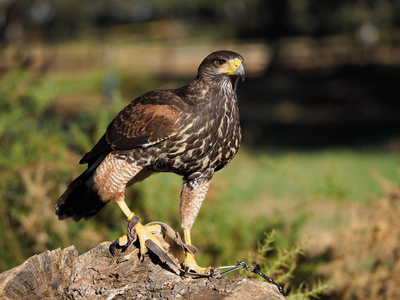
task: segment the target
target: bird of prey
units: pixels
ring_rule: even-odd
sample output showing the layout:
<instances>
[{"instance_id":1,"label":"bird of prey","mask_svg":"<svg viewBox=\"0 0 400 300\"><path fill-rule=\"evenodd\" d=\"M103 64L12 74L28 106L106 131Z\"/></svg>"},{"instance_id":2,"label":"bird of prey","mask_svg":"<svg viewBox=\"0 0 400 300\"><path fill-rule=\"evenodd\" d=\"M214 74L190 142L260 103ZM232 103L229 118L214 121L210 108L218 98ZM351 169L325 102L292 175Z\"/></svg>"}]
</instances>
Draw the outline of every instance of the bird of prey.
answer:
<instances>
[{"instance_id":1,"label":"bird of prey","mask_svg":"<svg viewBox=\"0 0 400 300\"><path fill-rule=\"evenodd\" d=\"M111 200L115 200L130 222L135 215L128 207L125 201L125 188L134 183L140 181L157 172L172 172L184 177L180 198L180 211L185 243L191 245L191 230L215 172L228 165L239 149L241 137L236 91L239 79L244 80L245 74L242 55L229 51L218 51L210 54L201 62L196 78L190 83L180 88L150 91L132 101L111 121L105 133L91 151L84 155L79 163L88 165L86 170L70 184L68 188L58 200L54 209L60 220L72 217L76 222L82 218L87 219L94 215ZM145 243L149 239L165 252L160 242L152 233L153 228L144 226L139 221L134 228L140 243L140 249L142 256L147 250ZM192 252L186 251L183 266L188 270L204 274L209 272L210 268L202 268L197 265Z\"/></svg>"}]
</instances>

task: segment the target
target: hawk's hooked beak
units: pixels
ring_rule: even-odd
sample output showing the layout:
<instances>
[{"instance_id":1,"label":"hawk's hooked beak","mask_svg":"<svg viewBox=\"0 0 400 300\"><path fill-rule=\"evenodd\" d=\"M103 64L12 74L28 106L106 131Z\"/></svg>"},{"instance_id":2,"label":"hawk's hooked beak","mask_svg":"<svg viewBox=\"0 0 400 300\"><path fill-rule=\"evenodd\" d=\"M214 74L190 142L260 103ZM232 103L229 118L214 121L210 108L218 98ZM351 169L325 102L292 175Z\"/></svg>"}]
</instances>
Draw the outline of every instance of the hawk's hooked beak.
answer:
<instances>
[{"instance_id":1,"label":"hawk's hooked beak","mask_svg":"<svg viewBox=\"0 0 400 300\"><path fill-rule=\"evenodd\" d=\"M229 60L227 65L228 65L226 69L221 72L223 73L227 73L238 76L241 80L243 82L245 78L245 71L242 63L241 60L237 59L233 60Z\"/></svg>"},{"instance_id":2,"label":"hawk's hooked beak","mask_svg":"<svg viewBox=\"0 0 400 300\"><path fill-rule=\"evenodd\" d=\"M241 64L235 69L234 73L240 78L243 83L245 79L245 72L244 68L242 64Z\"/></svg>"}]
</instances>

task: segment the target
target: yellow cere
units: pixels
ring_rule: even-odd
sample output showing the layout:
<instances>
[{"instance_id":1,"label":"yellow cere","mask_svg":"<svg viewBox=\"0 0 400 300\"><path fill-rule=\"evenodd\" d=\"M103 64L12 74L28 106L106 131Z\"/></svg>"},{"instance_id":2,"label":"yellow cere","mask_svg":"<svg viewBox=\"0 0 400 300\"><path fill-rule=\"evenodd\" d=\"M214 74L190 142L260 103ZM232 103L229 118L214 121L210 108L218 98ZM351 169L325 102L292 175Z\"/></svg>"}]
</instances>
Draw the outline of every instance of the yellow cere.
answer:
<instances>
[{"instance_id":1,"label":"yellow cere","mask_svg":"<svg viewBox=\"0 0 400 300\"><path fill-rule=\"evenodd\" d=\"M241 61L239 59L235 59L234 64L235 68L236 68L241 65Z\"/></svg>"},{"instance_id":2,"label":"yellow cere","mask_svg":"<svg viewBox=\"0 0 400 300\"><path fill-rule=\"evenodd\" d=\"M237 59L233 60L235 61L230 60L229 62L229 66L227 66L228 68L224 70L221 71L221 73L229 73L234 74L235 71L241 64L242 63L241 60Z\"/></svg>"}]
</instances>

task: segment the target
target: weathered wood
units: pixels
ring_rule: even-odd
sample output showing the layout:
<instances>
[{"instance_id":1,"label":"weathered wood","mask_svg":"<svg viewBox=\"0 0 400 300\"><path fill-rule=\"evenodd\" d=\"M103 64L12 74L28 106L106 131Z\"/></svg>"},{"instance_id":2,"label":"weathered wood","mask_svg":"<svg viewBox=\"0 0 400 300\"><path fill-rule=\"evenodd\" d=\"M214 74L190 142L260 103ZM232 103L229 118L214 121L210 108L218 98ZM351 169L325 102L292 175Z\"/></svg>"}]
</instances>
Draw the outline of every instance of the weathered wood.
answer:
<instances>
[{"instance_id":1,"label":"weathered wood","mask_svg":"<svg viewBox=\"0 0 400 300\"><path fill-rule=\"evenodd\" d=\"M138 250L132 246L132 251L127 251L115 257L110 254L109 250L110 242L104 242L88 252L79 256L77 251L73 245L63 250L58 249L33 256L19 266L0 274L0 299L130 299L269 299L273 300L287 299L281 295L276 287L268 283L242 277L228 277L220 279L210 278L183 278L174 273L173 269L152 255L147 256L142 263L138 257Z\"/></svg>"}]
</instances>

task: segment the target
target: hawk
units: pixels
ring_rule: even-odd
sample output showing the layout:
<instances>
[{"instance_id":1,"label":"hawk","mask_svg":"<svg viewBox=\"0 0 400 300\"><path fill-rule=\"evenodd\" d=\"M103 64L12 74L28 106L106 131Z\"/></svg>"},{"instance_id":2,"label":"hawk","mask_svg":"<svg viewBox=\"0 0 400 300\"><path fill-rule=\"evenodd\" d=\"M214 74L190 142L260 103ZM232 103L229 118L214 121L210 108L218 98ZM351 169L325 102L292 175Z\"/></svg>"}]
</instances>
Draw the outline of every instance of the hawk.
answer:
<instances>
[{"instance_id":1,"label":"hawk","mask_svg":"<svg viewBox=\"0 0 400 300\"><path fill-rule=\"evenodd\" d=\"M239 79L244 80L245 74L242 55L229 51L218 51L210 54L201 62L196 78L190 83L178 89L171 89L150 91L132 101L111 121L105 133L91 151L85 154L78 163L87 165L87 169L73 181L58 200L54 209L60 220L71 217L76 221L90 218L103 208L110 200L114 200L130 221L135 215L128 207L125 201L125 188L158 172L172 172L184 177L180 197L180 211L185 243L191 245L191 230L215 172L228 165L238 151L241 139L241 132L236 91ZM139 222L134 228L140 243L140 249L142 256L147 251L145 241L150 240L165 252L161 244L153 234L151 226L146 227ZM202 268L197 265L192 252L185 251L184 267L195 272L205 274L211 268Z\"/></svg>"}]
</instances>

